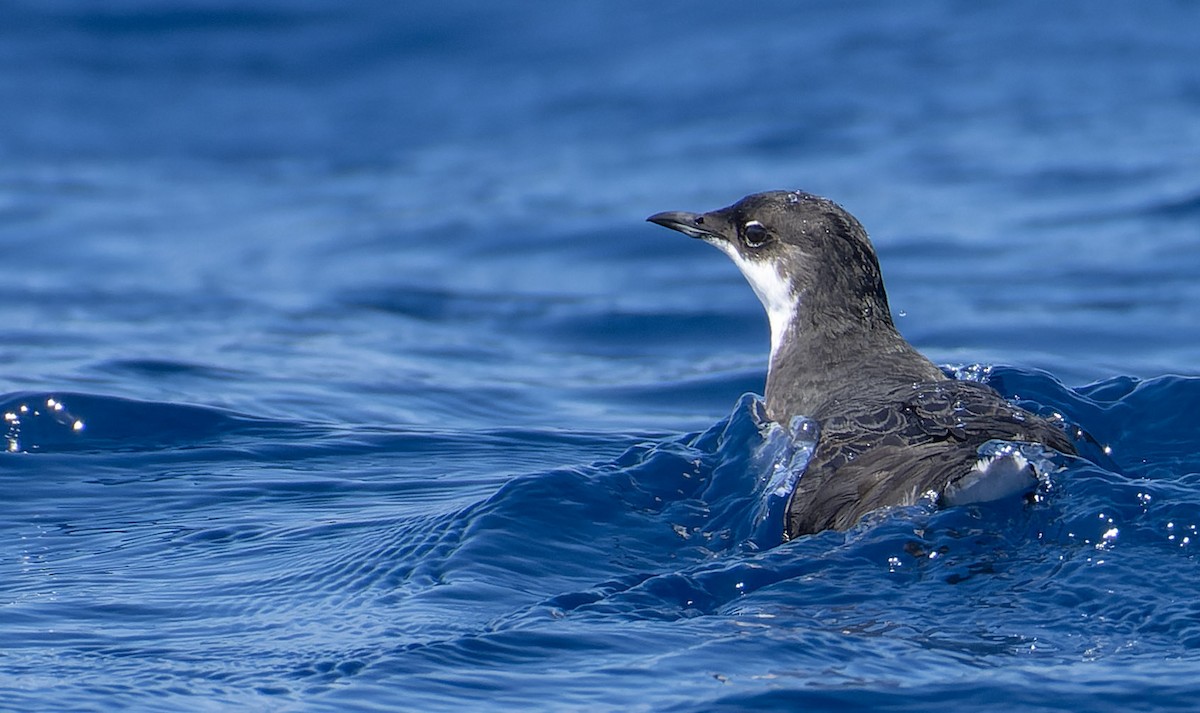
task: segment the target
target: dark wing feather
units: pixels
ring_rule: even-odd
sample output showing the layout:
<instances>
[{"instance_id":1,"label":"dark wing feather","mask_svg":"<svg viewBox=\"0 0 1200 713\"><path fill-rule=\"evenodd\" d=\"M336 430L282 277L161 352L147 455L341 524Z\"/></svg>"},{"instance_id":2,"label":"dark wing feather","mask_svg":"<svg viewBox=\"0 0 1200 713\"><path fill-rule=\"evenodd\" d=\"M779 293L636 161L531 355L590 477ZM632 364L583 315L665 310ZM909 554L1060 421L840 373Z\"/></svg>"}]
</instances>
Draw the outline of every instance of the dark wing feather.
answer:
<instances>
[{"instance_id":1,"label":"dark wing feather","mask_svg":"<svg viewBox=\"0 0 1200 713\"><path fill-rule=\"evenodd\" d=\"M866 513L885 506L912 504L927 491L941 493L949 483L963 476L976 464L978 447L991 439L1037 442L1071 455L1076 451L1062 430L1041 418L1007 402L991 388L976 383L950 380L903 386L868 401L841 405L837 413L818 419L821 428L817 448L789 501L786 528L788 538L832 528L841 530L852 526Z\"/></svg>"}]
</instances>

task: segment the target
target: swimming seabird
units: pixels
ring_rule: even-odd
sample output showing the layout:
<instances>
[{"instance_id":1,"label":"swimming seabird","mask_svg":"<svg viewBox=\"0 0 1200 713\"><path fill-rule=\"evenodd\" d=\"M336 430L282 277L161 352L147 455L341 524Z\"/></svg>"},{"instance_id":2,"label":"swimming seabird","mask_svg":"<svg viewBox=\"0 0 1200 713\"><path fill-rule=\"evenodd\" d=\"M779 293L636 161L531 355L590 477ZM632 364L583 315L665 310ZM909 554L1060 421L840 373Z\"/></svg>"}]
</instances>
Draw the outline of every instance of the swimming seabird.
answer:
<instances>
[{"instance_id":1,"label":"swimming seabird","mask_svg":"<svg viewBox=\"0 0 1200 713\"><path fill-rule=\"evenodd\" d=\"M785 425L798 415L816 420L820 432L814 454L788 500L784 534L787 539L828 529L848 529L869 512L888 506L908 505L931 491L947 506L993 500L1031 491L1037 482L1034 466L1017 449L981 458L980 446L993 440L1040 444L1069 455L1076 449L1060 427L1013 404L987 385L952 379L908 343L894 326L876 254L861 223L833 201L800 191L777 191L751 195L728 207L708 213L663 212L647 220L705 241L724 251L743 273L765 308L770 322L771 347L765 395L768 418Z\"/></svg>"}]
</instances>

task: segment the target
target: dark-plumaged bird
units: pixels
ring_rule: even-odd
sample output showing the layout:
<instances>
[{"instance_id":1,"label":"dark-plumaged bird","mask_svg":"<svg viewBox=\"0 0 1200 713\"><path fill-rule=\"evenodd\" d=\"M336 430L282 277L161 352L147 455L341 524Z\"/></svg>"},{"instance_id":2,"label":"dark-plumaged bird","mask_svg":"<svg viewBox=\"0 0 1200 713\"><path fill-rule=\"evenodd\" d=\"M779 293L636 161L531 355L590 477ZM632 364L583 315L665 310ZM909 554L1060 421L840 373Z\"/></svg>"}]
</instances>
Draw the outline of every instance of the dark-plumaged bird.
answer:
<instances>
[{"instance_id":1,"label":"dark-plumaged bird","mask_svg":"<svg viewBox=\"0 0 1200 713\"><path fill-rule=\"evenodd\" d=\"M764 306L770 322L771 346L765 396L768 417L786 426L794 416L807 416L819 423L818 445L788 501L784 534L787 539L828 529L849 529L867 513L883 507L910 504L931 491L946 506L994 500L1032 491L1038 481L1034 466L1017 449L981 457L979 447L992 440L1036 443L1070 455L1077 451L1060 427L1011 403L987 385L950 378L899 335L892 318L876 254L862 225L850 214L831 200L799 191L778 191L751 195L728 207L708 213L663 212L647 220L705 241L724 251L743 273Z\"/></svg>"}]
</instances>

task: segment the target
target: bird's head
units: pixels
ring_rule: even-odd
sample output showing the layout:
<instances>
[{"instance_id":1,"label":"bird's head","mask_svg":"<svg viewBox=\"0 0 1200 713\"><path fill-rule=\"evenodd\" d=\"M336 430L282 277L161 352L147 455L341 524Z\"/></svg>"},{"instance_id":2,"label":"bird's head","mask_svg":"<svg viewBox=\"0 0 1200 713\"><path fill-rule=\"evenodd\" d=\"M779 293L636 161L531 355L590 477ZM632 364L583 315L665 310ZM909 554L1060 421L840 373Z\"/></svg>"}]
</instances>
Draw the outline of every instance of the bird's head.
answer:
<instances>
[{"instance_id":1,"label":"bird's head","mask_svg":"<svg viewBox=\"0 0 1200 713\"><path fill-rule=\"evenodd\" d=\"M778 350L786 332L800 319L802 328L819 328L834 333L878 326L881 322L893 326L876 254L861 224L839 205L825 198L798 191L775 191L750 195L728 207L706 213L664 212L648 217L649 221L706 241L725 252L745 276L768 313L772 329L772 354Z\"/></svg>"}]
</instances>

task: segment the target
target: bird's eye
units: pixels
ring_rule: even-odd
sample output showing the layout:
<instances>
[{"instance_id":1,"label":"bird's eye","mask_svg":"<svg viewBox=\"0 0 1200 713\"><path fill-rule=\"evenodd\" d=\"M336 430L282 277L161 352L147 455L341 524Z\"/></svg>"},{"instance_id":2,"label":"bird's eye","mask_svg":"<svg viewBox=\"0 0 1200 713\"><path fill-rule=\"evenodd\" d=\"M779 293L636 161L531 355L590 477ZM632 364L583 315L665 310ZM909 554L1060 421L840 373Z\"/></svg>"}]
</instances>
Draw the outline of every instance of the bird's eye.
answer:
<instances>
[{"instance_id":1,"label":"bird's eye","mask_svg":"<svg viewBox=\"0 0 1200 713\"><path fill-rule=\"evenodd\" d=\"M755 248L761 247L769 241L771 236L767 229L760 222L751 220L743 225L743 240L748 247Z\"/></svg>"}]
</instances>

